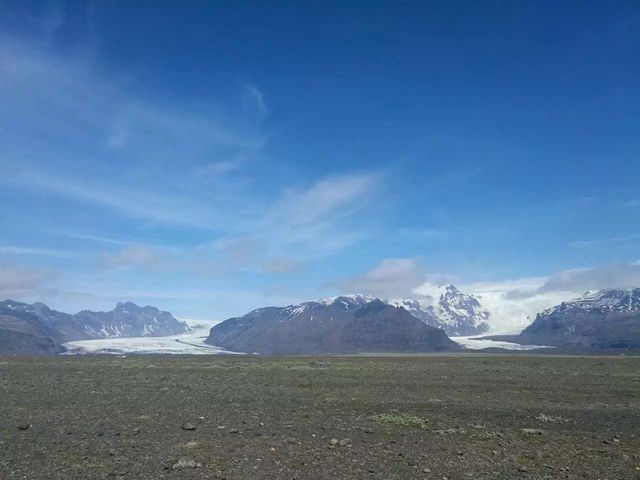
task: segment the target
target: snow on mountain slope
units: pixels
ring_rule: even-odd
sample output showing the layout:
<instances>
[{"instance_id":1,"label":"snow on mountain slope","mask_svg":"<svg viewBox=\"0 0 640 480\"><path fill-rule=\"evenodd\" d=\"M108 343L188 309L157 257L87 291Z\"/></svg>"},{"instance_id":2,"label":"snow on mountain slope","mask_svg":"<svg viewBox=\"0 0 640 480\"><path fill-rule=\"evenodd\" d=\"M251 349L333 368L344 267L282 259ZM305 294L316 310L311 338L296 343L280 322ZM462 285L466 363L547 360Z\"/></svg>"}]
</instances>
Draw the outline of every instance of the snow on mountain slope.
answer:
<instances>
[{"instance_id":1,"label":"snow on mountain slope","mask_svg":"<svg viewBox=\"0 0 640 480\"><path fill-rule=\"evenodd\" d=\"M375 299L375 297L355 294L357 295L345 295L325 298L317 301L310 301L295 305L290 305L282 309L280 315L286 320L290 320L312 309L323 306L333 306L345 311L350 311L358 308ZM258 312L264 309L257 309L254 311Z\"/></svg>"},{"instance_id":2,"label":"snow on mountain slope","mask_svg":"<svg viewBox=\"0 0 640 480\"><path fill-rule=\"evenodd\" d=\"M441 328L450 336L467 336L486 332L489 328L490 313L480 303L476 297L462 292L452 285L442 286L436 286L430 285L429 288L424 288L419 292L420 296L415 299L408 298L388 300L391 305L403 307L427 324Z\"/></svg>"},{"instance_id":3,"label":"snow on mountain slope","mask_svg":"<svg viewBox=\"0 0 640 480\"><path fill-rule=\"evenodd\" d=\"M640 288L628 289L590 291L575 299L561 303L538 314L534 322L521 332L514 341L531 343L538 342L551 345L576 346L599 349L610 348L640 348Z\"/></svg>"},{"instance_id":4,"label":"snow on mountain slope","mask_svg":"<svg viewBox=\"0 0 640 480\"><path fill-rule=\"evenodd\" d=\"M473 295L490 314L489 322L491 334L516 334L533 322L537 314L564 301L579 297L582 292L570 291L548 291L541 288L546 281L546 277L532 277L512 281L498 282L479 282L460 285L460 289ZM415 290L419 293L423 291L422 286Z\"/></svg>"},{"instance_id":5,"label":"snow on mountain slope","mask_svg":"<svg viewBox=\"0 0 640 480\"><path fill-rule=\"evenodd\" d=\"M576 313L580 312L585 313L601 313L603 314L615 312L634 312L640 310L640 287L635 289L617 290L598 290L588 291L578 298L574 300L561 303L542 312L543 316L550 316L555 314L567 312Z\"/></svg>"}]
</instances>

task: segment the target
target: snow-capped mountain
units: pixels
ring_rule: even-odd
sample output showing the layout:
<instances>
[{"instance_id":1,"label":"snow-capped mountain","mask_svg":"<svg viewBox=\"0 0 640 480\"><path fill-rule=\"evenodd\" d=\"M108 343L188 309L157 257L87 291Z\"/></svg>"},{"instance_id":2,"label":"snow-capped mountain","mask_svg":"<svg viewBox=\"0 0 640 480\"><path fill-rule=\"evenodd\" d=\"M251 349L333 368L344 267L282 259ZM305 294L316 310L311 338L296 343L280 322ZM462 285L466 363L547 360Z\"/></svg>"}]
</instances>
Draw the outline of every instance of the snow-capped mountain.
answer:
<instances>
[{"instance_id":1,"label":"snow-capped mountain","mask_svg":"<svg viewBox=\"0 0 640 480\"><path fill-rule=\"evenodd\" d=\"M283 308L281 314L286 320L290 320L308 311L321 307L331 306L338 309L346 311L351 311L356 309L375 299L375 297L355 294L356 295L346 295L327 298L315 301L304 302L298 305L291 305ZM261 311L266 309L257 309L253 311ZM270 309L275 307L266 307Z\"/></svg>"},{"instance_id":2,"label":"snow-capped mountain","mask_svg":"<svg viewBox=\"0 0 640 480\"><path fill-rule=\"evenodd\" d=\"M54 310L42 303L29 304L7 300L0 303L0 351L5 350L12 353L55 353L61 350L60 345L66 341L119 337L156 336L174 335L188 332L189 328L187 324L176 319L169 313L150 306L140 307L130 302L120 303L111 312L101 312L83 311L73 315ZM23 346L14 348L18 344Z\"/></svg>"},{"instance_id":3,"label":"snow-capped mountain","mask_svg":"<svg viewBox=\"0 0 640 480\"><path fill-rule=\"evenodd\" d=\"M477 298L472 295L461 292L453 285L435 287L432 296L426 296L419 299L398 299L390 300L389 303L396 306L402 306L412 314L428 324L443 329L449 336L468 336L483 333L489 330L489 323L490 313L480 303Z\"/></svg>"},{"instance_id":4,"label":"snow-capped mountain","mask_svg":"<svg viewBox=\"0 0 640 480\"><path fill-rule=\"evenodd\" d=\"M488 321L490 317L489 311L482 307L477 298L472 295L461 292L453 285L436 287L432 292L433 296L422 296L418 298L388 299L378 299L390 305L403 308L426 324L443 330L450 336L467 336L480 334L486 332L489 328ZM355 294L332 297L279 308L277 314L283 322L290 320L306 312L322 307L330 306L335 309L346 311L352 311L378 298L370 295ZM267 310L274 315L273 306L262 309L257 309L253 312L262 313Z\"/></svg>"},{"instance_id":5,"label":"snow-capped mountain","mask_svg":"<svg viewBox=\"0 0 640 480\"><path fill-rule=\"evenodd\" d=\"M81 311L74 316L94 338L153 336L160 336L173 335L188 332L188 327L185 323L174 318L169 312L161 311L155 307L151 306L140 307L130 301L123 303L118 303L114 310L106 312Z\"/></svg>"},{"instance_id":6,"label":"snow-capped mountain","mask_svg":"<svg viewBox=\"0 0 640 480\"><path fill-rule=\"evenodd\" d=\"M520 341L551 345L577 345L596 348L640 348L640 288L623 290L609 290L589 291L577 299L561 303L538 314L534 322L525 329L517 336Z\"/></svg>"},{"instance_id":7,"label":"snow-capped mountain","mask_svg":"<svg viewBox=\"0 0 640 480\"><path fill-rule=\"evenodd\" d=\"M564 314L589 313L593 313L606 314L614 312L635 312L640 311L640 288L623 290L596 290L588 291L577 299L565 302L544 311L539 316L551 317Z\"/></svg>"}]
</instances>

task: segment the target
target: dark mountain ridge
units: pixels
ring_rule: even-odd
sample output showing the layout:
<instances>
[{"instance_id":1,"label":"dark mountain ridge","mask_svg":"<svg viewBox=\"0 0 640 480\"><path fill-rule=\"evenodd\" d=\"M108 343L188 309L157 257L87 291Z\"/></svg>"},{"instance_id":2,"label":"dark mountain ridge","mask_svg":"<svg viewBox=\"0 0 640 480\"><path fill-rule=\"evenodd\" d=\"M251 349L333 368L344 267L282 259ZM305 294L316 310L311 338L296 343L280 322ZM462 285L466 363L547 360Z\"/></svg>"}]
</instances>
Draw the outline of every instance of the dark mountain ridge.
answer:
<instances>
[{"instance_id":1,"label":"dark mountain ridge","mask_svg":"<svg viewBox=\"0 0 640 480\"><path fill-rule=\"evenodd\" d=\"M316 302L307 302L286 307L269 307L256 309L243 316L229 319L213 327L206 342L231 350L250 353L283 354L368 352L403 352L456 351L462 348L450 339L443 331L428 325L401 307L396 307L369 297L357 295L353 296L342 296Z\"/></svg>"}]
</instances>

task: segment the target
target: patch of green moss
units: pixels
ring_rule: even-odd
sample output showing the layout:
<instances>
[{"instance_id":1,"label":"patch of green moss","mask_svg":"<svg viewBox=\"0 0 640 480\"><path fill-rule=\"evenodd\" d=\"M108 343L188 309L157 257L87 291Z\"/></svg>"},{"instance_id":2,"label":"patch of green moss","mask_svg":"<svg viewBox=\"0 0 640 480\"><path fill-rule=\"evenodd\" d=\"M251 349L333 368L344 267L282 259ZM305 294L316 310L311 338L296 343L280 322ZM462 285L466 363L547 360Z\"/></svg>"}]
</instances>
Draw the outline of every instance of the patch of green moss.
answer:
<instances>
[{"instance_id":1,"label":"patch of green moss","mask_svg":"<svg viewBox=\"0 0 640 480\"><path fill-rule=\"evenodd\" d=\"M414 415L406 413L395 413L393 414L380 414L370 417L370 420L375 422L391 424L401 426L417 428L426 428L426 421L423 419Z\"/></svg>"}]
</instances>

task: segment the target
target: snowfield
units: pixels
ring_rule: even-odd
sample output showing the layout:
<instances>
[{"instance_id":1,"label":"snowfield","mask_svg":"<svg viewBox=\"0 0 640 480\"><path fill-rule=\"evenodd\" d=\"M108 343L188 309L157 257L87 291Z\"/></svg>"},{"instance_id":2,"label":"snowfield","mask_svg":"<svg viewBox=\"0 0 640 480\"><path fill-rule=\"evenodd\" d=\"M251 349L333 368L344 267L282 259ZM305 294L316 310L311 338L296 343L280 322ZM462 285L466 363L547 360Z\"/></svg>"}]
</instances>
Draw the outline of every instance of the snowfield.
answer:
<instances>
[{"instance_id":1,"label":"snowfield","mask_svg":"<svg viewBox=\"0 0 640 480\"><path fill-rule=\"evenodd\" d=\"M64 347L68 349L62 355L91 354L209 354L236 354L240 352L233 352L203 343L209 333L210 328L220 322L216 321L208 321L188 319L180 319L187 322L192 331L178 335L154 337L105 338L101 339L73 341L65 343Z\"/></svg>"},{"instance_id":2,"label":"snowfield","mask_svg":"<svg viewBox=\"0 0 640 480\"><path fill-rule=\"evenodd\" d=\"M466 348L474 350L488 348L500 348L510 350L533 350L543 348L552 348L554 347L539 345L523 345L510 342L485 339L479 340L480 336L466 336L451 337L451 339Z\"/></svg>"}]
</instances>

